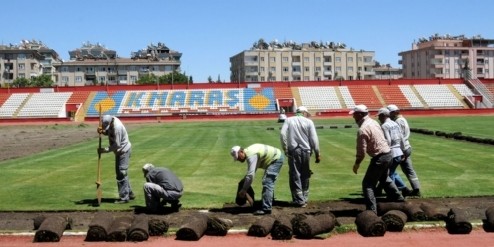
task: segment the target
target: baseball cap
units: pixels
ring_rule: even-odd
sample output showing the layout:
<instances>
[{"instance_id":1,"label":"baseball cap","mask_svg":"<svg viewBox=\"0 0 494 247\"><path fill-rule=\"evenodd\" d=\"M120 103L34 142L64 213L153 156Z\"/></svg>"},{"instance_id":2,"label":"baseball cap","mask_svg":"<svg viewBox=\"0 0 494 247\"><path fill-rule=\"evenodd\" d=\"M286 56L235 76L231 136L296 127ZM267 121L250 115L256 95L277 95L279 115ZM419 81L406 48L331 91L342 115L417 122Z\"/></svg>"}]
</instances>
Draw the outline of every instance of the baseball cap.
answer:
<instances>
[{"instance_id":1,"label":"baseball cap","mask_svg":"<svg viewBox=\"0 0 494 247\"><path fill-rule=\"evenodd\" d=\"M150 163L146 163L143 167L142 169L145 171L149 171L150 169L154 167L154 165Z\"/></svg>"},{"instance_id":2,"label":"baseball cap","mask_svg":"<svg viewBox=\"0 0 494 247\"><path fill-rule=\"evenodd\" d=\"M299 106L296 110L297 113L307 113L309 117L311 115L308 110L305 106Z\"/></svg>"},{"instance_id":3,"label":"baseball cap","mask_svg":"<svg viewBox=\"0 0 494 247\"><path fill-rule=\"evenodd\" d=\"M386 116L389 116L390 112L388 109L383 107L384 108L380 108L378 111L377 116L381 115L382 114Z\"/></svg>"},{"instance_id":4,"label":"baseball cap","mask_svg":"<svg viewBox=\"0 0 494 247\"><path fill-rule=\"evenodd\" d=\"M357 105L353 108L354 109L350 111L349 114L352 114L356 112L360 112L367 113L368 111L367 106L366 106L362 104L358 105Z\"/></svg>"},{"instance_id":5,"label":"baseball cap","mask_svg":"<svg viewBox=\"0 0 494 247\"><path fill-rule=\"evenodd\" d=\"M113 118L111 115L104 115L102 118L102 128L106 131L108 130L111 122Z\"/></svg>"},{"instance_id":6,"label":"baseball cap","mask_svg":"<svg viewBox=\"0 0 494 247\"><path fill-rule=\"evenodd\" d=\"M387 106L387 108L389 111L390 112L398 111L399 109L396 105L392 104L391 104Z\"/></svg>"},{"instance_id":7,"label":"baseball cap","mask_svg":"<svg viewBox=\"0 0 494 247\"><path fill-rule=\"evenodd\" d=\"M235 146L231 148L230 154L233 158L234 161L237 161L238 157L238 153L241 148L240 146Z\"/></svg>"}]
</instances>

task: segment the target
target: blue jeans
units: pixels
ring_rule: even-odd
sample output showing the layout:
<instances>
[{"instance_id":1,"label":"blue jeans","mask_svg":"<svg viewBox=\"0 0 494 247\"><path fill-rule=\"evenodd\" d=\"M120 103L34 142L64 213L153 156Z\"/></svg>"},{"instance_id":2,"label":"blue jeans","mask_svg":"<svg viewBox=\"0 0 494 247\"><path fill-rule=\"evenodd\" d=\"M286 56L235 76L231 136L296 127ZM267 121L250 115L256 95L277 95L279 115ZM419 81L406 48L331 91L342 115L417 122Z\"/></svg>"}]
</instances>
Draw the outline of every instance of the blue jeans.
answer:
<instances>
[{"instance_id":1,"label":"blue jeans","mask_svg":"<svg viewBox=\"0 0 494 247\"><path fill-rule=\"evenodd\" d=\"M265 171L262 181L262 187L263 185L262 194L262 210L270 210L272 209L272 205L274 193L275 183L279 174L280 171L283 164L284 158L282 155L281 158L280 158L269 165Z\"/></svg>"},{"instance_id":2,"label":"blue jeans","mask_svg":"<svg viewBox=\"0 0 494 247\"><path fill-rule=\"evenodd\" d=\"M399 156L393 158L392 163L389 169L390 178L392 179L396 186L399 190L402 190L406 188L406 184L405 184L400 176L396 171L396 169L401 162L401 156Z\"/></svg>"},{"instance_id":3,"label":"blue jeans","mask_svg":"<svg viewBox=\"0 0 494 247\"><path fill-rule=\"evenodd\" d=\"M389 177L389 168L392 162L392 156L390 151L389 153L381 154L376 156L371 159L368 167L362 181L362 187L366 209L374 211L377 215L377 202L375 196L374 191L378 182L383 185L384 189L389 196L394 199L401 197L399 190Z\"/></svg>"}]
</instances>

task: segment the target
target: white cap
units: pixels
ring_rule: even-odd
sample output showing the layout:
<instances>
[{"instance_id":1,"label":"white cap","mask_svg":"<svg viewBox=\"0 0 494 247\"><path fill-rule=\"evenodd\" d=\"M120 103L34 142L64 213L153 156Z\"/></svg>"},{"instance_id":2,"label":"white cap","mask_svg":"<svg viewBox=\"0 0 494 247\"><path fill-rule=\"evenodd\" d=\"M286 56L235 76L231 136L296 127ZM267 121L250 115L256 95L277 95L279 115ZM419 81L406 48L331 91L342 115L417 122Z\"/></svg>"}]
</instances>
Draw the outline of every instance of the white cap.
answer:
<instances>
[{"instance_id":1,"label":"white cap","mask_svg":"<svg viewBox=\"0 0 494 247\"><path fill-rule=\"evenodd\" d=\"M362 104L358 105L357 105L353 108L354 109L350 111L349 114L354 114L352 113L358 112L367 113L368 111L367 106L366 106Z\"/></svg>"},{"instance_id":2,"label":"white cap","mask_svg":"<svg viewBox=\"0 0 494 247\"><path fill-rule=\"evenodd\" d=\"M399 111L399 109L396 105L392 104L391 104L387 106L387 108L390 112Z\"/></svg>"},{"instance_id":3,"label":"white cap","mask_svg":"<svg viewBox=\"0 0 494 247\"><path fill-rule=\"evenodd\" d=\"M382 114L386 116L389 116L390 115L390 111L386 108L380 108L377 114L377 116L381 115Z\"/></svg>"},{"instance_id":4,"label":"white cap","mask_svg":"<svg viewBox=\"0 0 494 247\"><path fill-rule=\"evenodd\" d=\"M150 163L146 163L143 167L142 169L144 169L142 170L147 172L152 168L154 168L154 165Z\"/></svg>"},{"instance_id":5,"label":"white cap","mask_svg":"<svg viewBox=\"0 0 494 247\"><path fill-rule=\"evenodd\" d=\"M104 115L102 118L102 127L105 131L109 129L111 121L112 121L113 117L110 115Z\"/></svg>"},{"instance_id":6,"label":"white cap","mask_svg":"<svg viewBox=\"0 0 494 247\"><path fill-rule=\"evenodd\" d=\"M238 153L241 148L240 146L235 146L231 148L230 155L232 156L234 161L237 161L238 159Z\"/></svg>"},{"instance_id":7,"label":"white cap","mask_svg":"<svg viewBox=\"0 0 494 247\"><path fill-rule=\"evenodd\" d=\"M305 106L299 106L296 110L297 113L307 113L309 117L311 115L308 110Z\"/></svg>"}]
</instances>

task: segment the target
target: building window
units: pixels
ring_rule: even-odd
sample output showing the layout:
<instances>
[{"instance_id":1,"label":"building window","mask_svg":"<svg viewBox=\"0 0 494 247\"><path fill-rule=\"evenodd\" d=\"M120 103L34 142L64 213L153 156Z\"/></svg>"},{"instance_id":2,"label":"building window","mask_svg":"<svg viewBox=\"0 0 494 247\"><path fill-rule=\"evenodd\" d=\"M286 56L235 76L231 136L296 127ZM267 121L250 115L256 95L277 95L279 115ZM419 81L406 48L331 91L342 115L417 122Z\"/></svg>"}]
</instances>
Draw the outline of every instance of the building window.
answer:
<instances>
[{"instance_id":1,"label":"building window","mask_svg":"<svg viewBox=\"0 0 494 247\"><path fill-rule=\"evenodd\" d=\"M260 72L264 72L265 71L265 67L260 67Z\"/></svg>"},{"instance_id":2,"label":"building window","mask_svg":"<svg viewBox=\"0 0 494 247\"><path fill-rule=\"evenodd\" d=\"M288 57L283 57L282 60L284 62L288 62L288 60L289 62Z\"/></svg>"},{"instance_id":3,"label":"building window","mask_svg":"<svg viewBox=\"0 0 494 247\"><path fill-rule=\"evenodd\" d=\"M347 60L347 62L353 62L353 57L348 57Z\"/></svg>"},{"instance_id":4,"label":"building window","mask_svg":"<svg viewBox=\"0 0 494 247\"><path fill-rule=\"evenodd\" d=\"M276 57L270 57L270 62L276 62Z\"/></svg>"},{"instance_id":5,"label":"building window","mask_svg":"<svg viewBox=\"0 0 494 247\"><path fill-rule=\"evenodd\" d=\"M18 76L20 78L25 78L25 74L23 73L19 73Z\"/></svg>"},{"instance_id":6,"label":"building window","mask_svg":"<svg viewBox=\"0 0 494 247\"><path fill-rule=\"evenodd\" d=\"M24 54L18 54L17 57L18 60L21 61L25 60L26 59L26 55Z\"/></svg>"},{"instance_id":7,"label":"building window","mask_svg":"<svg viewBox=\"0 0 494 247\"><path fill-rule=\"evenodd\" d=\"M315 62L321 62L321 58L320 57L316 57L315 60Z\"/></svg>"},{"instance_id":8,"label":"building window","mask_svg":"<svg viewBox=\"0 0 494 247\"><path fill-rule=\"evenodd\" d=\"M283 79L283 81L289 81L289 77L288 76L284 76Z\"/></svg>"},{"instance_id":9,"label":"building window","mask_svg":"<svg viewBox=\"0 0 494 247\"><path fill-rule=\"evenodd\" d=\"M260 57L260 61L263 62L265 61L264 57Z\"/></svg>"},{"instance_id":10,"label":"building window","mask_svg":"<svg viewBox=\"0 0 494 247\"><path fill-rule=\"evenodd\" d=\"M64 83L68 83L69 81L69 77L67 76L62 76L62 82Z\"/></svg>"},{"instance_id":11,"label":"building window","mask_svg":"<svg viewBox=\"0 0 494 247\"><path fill-rule=\"evenodd\" d=\"M332 62L332 57L330 56L325 56L324 58L324 62Z\"/></svg>"},{"instance_id":12,"label":"building window","mask_svg":"<svg viewBox=\"0 0 494 247\"><path fill-rule=\"evenodd\" d=\"M318 72L322 71L321 70L321 68L319 67L315 67L315 71Z\"/></svg>"},{"instance_id":13,"label":"building window","mask_svg":"<svg viewBox=\"0 0 494 247\"><path fill-rule=\"evenodd\" d=\"M306 66L305 68L304 66L304 71L306 72L310 72L310 67Z\"/></svg>"},{"instance_id":14,"label":"building window","mask_svg":"<svg viewBox=\"0 0 494 247\"><path fill-rule=\"evenodd\" d=\"M135 83L137 80L137 76L132 76L134 75L130 76L130 81L132 84L136 84Z\"/></svg>"},{"instance_id":15,"label":"building window","mask_svg":"<svg viewBox=\"0 0 494 247\"><path fill-rule=\"evenodd\" d=\"M309 76L304 76L304 81L309 81L310 80Z\"/></svg>"},{"instance_id":16,"label":"building window","mask_svg":"<svg viewBox=\"0 0 494 247\"><path fill-rule=\"evenodd\" d=\"M21 70L25 70L25 64L21 63L19 64L18 65L18 69Z\"/></svg>"},{"instance_id":17,"label":"building window","mask_svg":"<svg viewBox=\"0 0 494 247\"><path fill-rule=\"evenodd\" d=\"M348 67L347 68L348 73L349 72L353 72L353 68L354 67L350 66Z\"/></svg>"},{"instance_id":18,"label":"building window","mask_svg":"<svg viewBox=\"0 0 494 247\"><path fill-rule=\"evenodd\" d=\"M285 72L289 72L289 68L287 67L283 67L283 71Z\"/></svg>"},{"instance_id":19,"label":"building window","mask_svg":"<svg viewBox=\"0 0 494 247\"><path fill-rule=\"evenodd\" d=\"M309 57L304 57L304 62L309 62L310 61Z\"/></svg>"},{"instance_id":20,"label":"building window","mask_svg":"<svg viewBox=\"0 0 494 247\"><path fill-rule=\"evenodd\" d=\"M270 71L273 72L277 71L276 70L276 67L270 67Z\"/></svg>"},{"instance_id":21,"label":"building window","mask_svg":"<svg viewBox=\"0 0 494 247\"><path fill-rule=\"evenodd\" d=\"M75 79L76 82L82 82L82 77L80 76L76 76Z\"/></svg>"},{"instance_id":22,"label":"building window","mask_svg":"<svg viewBox=\"0 0 494 247\"><path fill-rule=\"evenodd\" d=\"M341 57L335 57L335 62L341 62Z\"/></svg>"},{"instance_id":23,"label":"building window","mask_svg":"<svg viewBox=\"0 0 494 247\"><path fill-rule=\"evenodd\" d=\"M341 71L341 67L337 66L336 68L335 66L335 71L340 72Z\"/></svg>"},{"instance_id":24,"label":"building window","mask_svg":"<svg viewBox=\"0 0 494 247\"><path fill-rule=\"evenodd\" d=\"M106 77L104 76L100 76L99 79L100 84L101 83L105 83Z\"/></svg>"}]
</instances>

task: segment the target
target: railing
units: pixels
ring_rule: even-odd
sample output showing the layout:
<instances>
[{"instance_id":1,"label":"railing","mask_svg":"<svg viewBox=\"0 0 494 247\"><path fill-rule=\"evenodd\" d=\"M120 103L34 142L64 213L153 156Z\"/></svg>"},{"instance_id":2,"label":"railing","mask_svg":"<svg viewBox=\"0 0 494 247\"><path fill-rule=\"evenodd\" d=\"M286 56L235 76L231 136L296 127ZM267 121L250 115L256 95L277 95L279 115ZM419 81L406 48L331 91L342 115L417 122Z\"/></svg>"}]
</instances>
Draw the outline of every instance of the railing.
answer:
<instances>
[{"instance_id":1,"label":"railing","mask_svg":"<svg viewBox=\"0 0 494 247\"><path fill-rule=\"evenodd\" d=\"M483 98L482 103L488 107L491 108L494 106L493 101L494 103L494 96L492 92L478 79L472 79L468 80L468 82L473 89L474 93L482 95Z\"/></svg>"}]
</instances>

